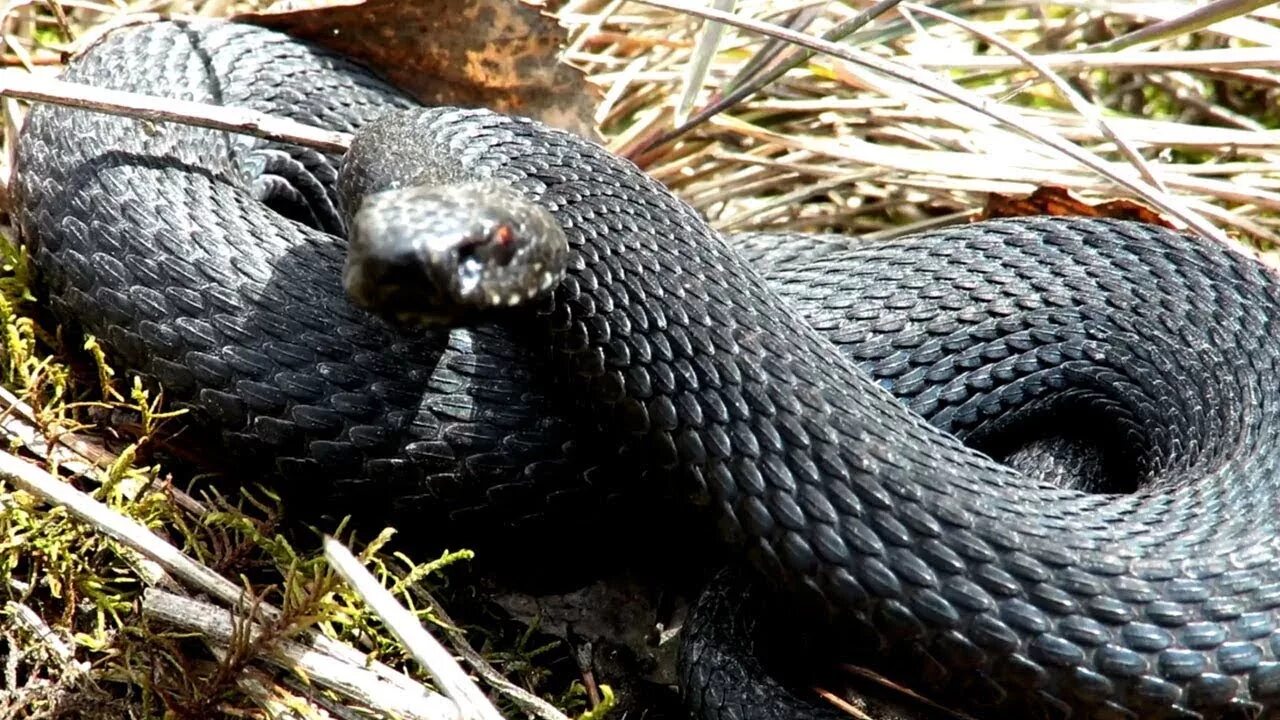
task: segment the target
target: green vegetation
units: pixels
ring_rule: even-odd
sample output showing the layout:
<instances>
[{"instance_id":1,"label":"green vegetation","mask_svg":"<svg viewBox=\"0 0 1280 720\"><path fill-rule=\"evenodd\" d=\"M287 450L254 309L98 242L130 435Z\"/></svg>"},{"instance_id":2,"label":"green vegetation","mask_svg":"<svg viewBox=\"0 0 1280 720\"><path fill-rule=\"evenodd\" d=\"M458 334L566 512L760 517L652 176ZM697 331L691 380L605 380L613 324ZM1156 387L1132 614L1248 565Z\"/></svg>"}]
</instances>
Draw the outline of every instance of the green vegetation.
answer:
<instances>
[{"instance_id":1,"label":"green vegetation","mask_svg":"<svg viewBox=\"0 0 1280 720\"><path fill-rule=\"evenodd\" d=\"M314 631L358 648L371 658L425 680L401 644L317 552L304 552L279 528L280 502L268 487L246 487L238 495L185 496L170 469L151 462L150 448L180 416L166 408L162 393L112 369L99 342L58 326L38 303L27 258L8 233L0 237L0 385L24 406L0 403L0 424L10 452L32 459L41 445L67 441L48 468L101 504L151 530L195 561L282 611L256 640L240 635L219 658L195 636L148 621L141 609L146 588L162 585L153 563L70 512L0 479L0 658L9 657L17 687L0 686L0 717L170 718L267 717L269 707L291 707L298 717L318 717L301 680L257 661L270 645ZM571 45L566 57L604 89L599 124L612 148L633 157L721 228L844 232L876 239L976 215L991 194L1022 195L1042 185L1063 185L1088 202L1135 194L991 120L959 109L926 88L880 78L851 63L818 55L746 101L660 148L644 144L672 126L672 100L679 96L700 25L692 19L632 2L619 7L584 0L563 4ZM1095 10L1012 1L935 3L946 11L1043 59L1123 137L1186 208L1240 241L1272 252L1280 229L1280 73L1241 65L1253 48L1280 46L1280 12L1265 6L1215 28L1187 30L1123 53L1098 48L1153 21L1120 6ZM1041 74L1018 63L1001 64L1004 52L956 24L903 7L850 38L856 48L927 69L971 92L1023 113L1040 132L1061 136L1123 170L1129 162L1103 130L1081 116ZM567 650L536 630L499 625L465 627L472 644L508 679L584 720L607 717L617 698L603 685L596 705L582 680L549 669ZM326 529L356 551L371 573L429 629L447 626L431 597L465 597L466 590L451 584L451 573L472 558L467 550L422 559L395 548L392 528L365 542L342 527ZM116 6L54 3L10 7L11 41L4 52L8 65L47 74L91 29L117 16ZM713 58L707 95L714 94L761 47L761 37L731 30ZM817 36L854 11L834 3L806 30ZM246 682L265 677L282 693L274 706ZM741 11L776 21L791 3L778 2ZM244 6L199 0L192 9L227 14ZM526 714L512 698L491 692L508 718ZM11 150L19 116L9 115L5 141ZM1052 59L1065 53L1091 55L1082 65ZM1143 53L1166 53L1161 63L1141 63ZM1216 66L1195 53L1220 52ZM338 704L346 702L328 690L318 693ZM108 427L117 418L128 418L128 427Z\"/></svg>"}]
</instances>

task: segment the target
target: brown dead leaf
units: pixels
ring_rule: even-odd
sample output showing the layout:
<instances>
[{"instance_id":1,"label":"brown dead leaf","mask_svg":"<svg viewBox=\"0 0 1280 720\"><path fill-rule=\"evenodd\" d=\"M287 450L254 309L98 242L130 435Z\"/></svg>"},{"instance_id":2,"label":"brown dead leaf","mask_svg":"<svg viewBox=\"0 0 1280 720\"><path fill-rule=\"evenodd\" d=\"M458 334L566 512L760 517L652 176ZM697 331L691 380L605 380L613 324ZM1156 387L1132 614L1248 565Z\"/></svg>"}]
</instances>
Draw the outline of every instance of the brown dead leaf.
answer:
<instances>
[{"instance_id":1,"label":"brown dead leaf","mask_svg":"<svg viewBox=\"0 0 1280 720\"><path fill-rule=\"evenodd\" d=\"M1013 197L996 193L990 194L984 210L979 214L978 220L1005 217L1020 217L1036 215L1075 216L1132 220L1177 229L1174 225L1162 219L1160 215L1149 208L1133 200L1117 199L1091 205L1071 194L1069 190L1061 186L1041 186L1027 197Z\"/></svg>"},{"instance_id":2,"label":"brown dead leaf","mask_svg":"<svg viewBox=\"0 0 1280 720\"><path fill-rule=\"evenodd\" d=\"M584 73L559 60L566 33L545 7L522 0L289 0L289 6L234 16L234 20L268 27L323 46L361 62L425 104L484 108L527 117L599 141L592 116L600 100L599 89L587 82Z\"/></svg>"}]
</instances>

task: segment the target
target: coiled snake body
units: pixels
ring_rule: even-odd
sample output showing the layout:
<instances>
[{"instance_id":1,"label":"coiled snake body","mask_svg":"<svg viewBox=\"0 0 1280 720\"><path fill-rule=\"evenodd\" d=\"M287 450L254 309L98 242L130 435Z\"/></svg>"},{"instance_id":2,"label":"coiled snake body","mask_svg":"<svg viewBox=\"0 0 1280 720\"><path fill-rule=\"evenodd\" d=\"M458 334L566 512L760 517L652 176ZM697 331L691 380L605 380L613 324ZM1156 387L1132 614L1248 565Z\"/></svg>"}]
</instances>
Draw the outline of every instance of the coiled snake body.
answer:
<instances>
[{"instance_id":1,"label":"coiled snake body","mask_svg":"<svg viewBox=\"0 0 1280 720\"><path fill-rule=\"evenodd\" d=\"M1039 218L968 225L856 250L832 238L722 238L656 182L592 144L526 121L477 110L431 109L404 116L399 125L447 174L505 184L552 212L569 239L569 273L550 297L516 321L410 334L354 308L340 288L345 220L336 191L340 158L224 133L46 106L34 108L21 137L13 191L19 230L33 252L54 311L100 337L123 366L147 373L214 427L237 456L266 459L289 482L374 508L454 503L459 517L500 500L536 516L542 503L576 502L576 491L536 494L560 482L591 492L610 468L624 465L698 491L731 547L743 549L758 587L943 674L969 698L1051 714L1105 717L1249 716L1275 707L1280 689L1280 554L1277 543L1275 279L1264 267L1210 242L1131 222ZM226 23L161 23L115 32L74 63L66 78L114 88L249 107L351 132L413 103L357 66L266 30ZM711 631L686 650L686 694L706 717L796 717L819 714L717 645L732 635ZM1086 446L1107 487L1082 489L1055 482L1053 467L1027 468L1018 446L1047 438L1060 447ZM717 627L714 593L691 625ZM402 149L371 142L373 158L395 163Z\"/></svg>"}]
</instances>

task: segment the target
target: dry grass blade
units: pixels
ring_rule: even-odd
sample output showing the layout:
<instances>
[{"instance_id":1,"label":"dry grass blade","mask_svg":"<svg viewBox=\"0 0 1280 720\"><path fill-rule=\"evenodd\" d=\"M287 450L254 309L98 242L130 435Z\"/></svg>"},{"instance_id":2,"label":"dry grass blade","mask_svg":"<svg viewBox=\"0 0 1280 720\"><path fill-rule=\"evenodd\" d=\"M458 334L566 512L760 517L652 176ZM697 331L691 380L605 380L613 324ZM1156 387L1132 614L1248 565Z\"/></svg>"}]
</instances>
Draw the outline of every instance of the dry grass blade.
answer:
<instances>
[{"instance_id":1,"label":"dry grass blade","mask_svg":"<svg viewBox=\"0 0 1280 720\"><path fill-rule=\"evenodd\" d=\"M995 192L1017 199L1049 184L1091 200L1155 197L1260 249L1261 260L1280 266L1280 10L1273 4L1246 1L1191 3L1125 0L876 2L736 0L737 15L698 12L707 0L566 0L549 5L569 32L564 57L603 91L594 115L608 148L634 158L722 231L837 231L869 243L974 219ZM236 611L252 597L233 581L246 568L267 568L257 587L281 600L258 606L256 627L277 633L281 613L350 639L361 651L309 630L291 640L345 666L366 668L368 687L416 694L414 659L320 558L309 558L302 590L331 588L336 612L315 625L277 581L270 533L240 548L241 536L188 531L219 515L175 487L192 478L162 463L153 482L176 517L162 515L160 530L186 539L187 558L151 555L108 540L59 506L31 499L22 485L0 478L0 528L24 505L75 529L72 537L108 549L80 578L119 577L127 589L110 598L126 623L163 617L167 596L140 588L164 589L186 603L193 588L216 600L187 609L250 627ZM329 690L211 638L173 655L155 637L133 642L113 624L111 637L93 634L102 608L75 615L46 590L62 579L20 550L0 588L10 593L0 605L0 656L21 637L33 656L45 657L53 685L65 661L86 669L86 683L116 696L151 698L179 718L184 707L152 692L144 673L112 663L131 653L208 668L244 662L231 684L219 685L202 672L181 688L199 695L212 687L248 715L348 720L369 715L369 707ZM188 16L224 16L262 10L266 0L192 0L184 4L13 0L5 6L0 81L5 97L4 151L11 168L23 113L32 101L91 108L98 99L55 81L53 72L107 29L172 10ZM489 642L494 631L457 606L455 623L419 582L393 587L398 596L483 685L499 708L549 719L595 706L595 682L616 679L596 668L581 672L566 652L550 662ZM11 378L0 391L0 438L72 478L63 488L90 487L128 459L108 449L130 436L114 422L104 430L51 411L45 399ZM341 153L349 139L237 119L223 106L180 107L145 96L110 96L98 109L157 122L182 122ZM0 369L15 362L11 344L35 323L42 339L31 362L53 362L55 328L15 285L21 263L0 246ZM748 32L725 31L700 70L694 67L701 28L732 24ZM421 569L412 551L391 559L371 552L365 563ZM226 571L204 576L181 563L195 558ZM246 564L223 565L227 547L245 554ZM127 514L148 506L128 497L114 507ZM701 106L677 104L682 91L707 98ZM195 631L187 615L176 614L180 627ZM22 528L0 542L22 543ZM70 544L70 557L93 555Z\"/></svg>"},{"instance_id":2,"label":"dry grass blade","mask_svg":"<svg viewBox=\"0 0 1280 720\"><path fill-rule=\"evenodd\" d=\"M1154 50L1137 52L1054 53L1034 56L1038 65L1061 72L1097 69L1178 69L1185 70L1201 68L1224 70L1230 69L1257 70L1280 68L1280 54L1274 48L1240 47L1191 50ZM956 70L990 70L1011 69L1026 63L1016 56L985 56L930 53L926 48L906 60L916 67Z\"/></svg>"},{"instance_id":3,"label":"dry grass blade","mask_svg":"<svg viewBox=\"0 0 1280 720\"><path fill-rule=\"evenodd\" d=\"M776 44L766 48L752 58L742 70L739 81L730 85L730 92L702 109L691 118L684 119L677 113L675 128L660 135L625 155L634 159L678 138L696 127L756 93L811 57L814 51L805 47L792 47L790 52L769 63L760 60L761 56L782 52L783 43L779 42L780 38L770 38ZM872 6L824 34L824 39L836 41L857 30L899 4L903 0L880 0ZM800 16L800 20L807 22L808 17Z\"/></svg>"},{"instance_id":4,"label":"dry grass blade","mask_svg":"<svg viewBox=\"0 0 1280 720\"><path fill-rule=\"evenodd\" d=\"M1012 130L1055 149L1132 192L1201 234L1226 242L1227 238L1218 228L1184 206L1174 198L1134 177L1129 173L1086 152L1062 138L1048 128L1036 128L1014 112L966 90L952 82L923 73L915 68L884 60L868 53L842 47L820 39L791 32L778 26L666 0L635 0L645 4L721 21L750 31L783 39L865 67L887 76L931 91L962 106L1003 123Z\"/></svg>"},{"instance_id":5,"label":"dry grass blade","mask_svg":"<svg viewBox=\"0 0 1280 720\"><path fill-rule=\"evenodd\" d=\"M498 712L447 652L420 624L415 616L399 604L391 593L384 588L343 545L332 538L326 537L324 541L324 554L330 564L347 583L352 586L424 668L428 670L444 693L457 705L463 717L479 720L504 720Z\"/></svg>"},{"instance_id":6,"label":"dry grass blade","mask_svg":"<svg viewBox=\"0 0 1280 720\"><path fill-rule=\"evenodd\" d=\"M1155 42L1211 26L1228 19L1245 15L1253 11L1273 4L1275 0L1215 0L1205 5L1194 9L1179 17L1158 22L1100 45L1096 49L1100 51L1115 51L1133 47L1142 43Z\"/></svg>"},{"instance_id":7,"label":"dry grass blade","mask_svg":"<svg viewBox=\"0 0 1280 720\"><path fill-rule=\"evenodd\" d=\"M1096 107L1086 100L1064 80L1049 68L1043 65L1034 57L995 34L983 30L975 25L948 13L915 3L905 3L911 10L950 22L1010 54L1034 69L1054 86L1079 114L1097 126L1107 138L1114 142L1123 154L1148 183L1161 192L1167 194L1168 190L1135 148L1112 128Z\"/></svg>"},{"instance_id":8,"label":"dry grass blade","mask_svg":"<svg viewBox=\"0 0 1280 720\"><path fill-rule=\"evenodd\" d=\"M705 24L697 45L688 63L685 87L676 105L675 116L678 123L684 123L703 86L711 59L718 49L724 26L720 22L709 21ZM734 0L714 0L713 8L726 12L733 12Z\"/></svg>"},{"instance_id":9,"label":"dry grass blade","mask_svg":"<svg viewBox=\"0 0 1280 720\"><path fill-rule=\"evenodd\" d=\"M446 634L458 655L490 686L507 697L528 713L542 720L570 720L567 716L551 704L515 684L505 677L478 652L470 645L464 634L437 600L419 584L410 589L418 597L436 609L442 631Z\"/></svg>"},{"instance_id":10,"label":"dry grass blade","mask_svg":"<svg viewBox=\"0 0 1280 720\"><path fill-rule=\"evenodd\" d=\"M266 652L266 659L280 668L299 672L308 679L335 690L367 707L377 708L381 712L411 720L462 720L457 707L440 696L428 695L391 684L373 672L297 642L274 638ZM225 647L237 642L255 643L267 632L257 623L249 623L247 637L241 640L243 620L227 609L160 590L150 588L144 591L142 606L144 615L184 631L195 632L219 646Z\"/></svg>"},{"instance_id":11,"label":"dry grass blade","mask_svg":"<svg viewBox=\"0 0 1280 720\"><path fill-rule=\"evenodd\" d=\"M1259 6L1251 0L1245 0L1257 8L1247 15L1231 15L1217 20L1211 25L1205 25L1205 34L1232 38L1243 43L1271 47L1280 46L1280 29L1275 22L1274 3L1267 3ZM1108 4L1107 9L1117 17L1129 18L1135 24L1146 28L1154 19L1157 23L1165 21L1177 21L1185 16L1191 4L1164 2L1160 0L1124 0ZM1095 48L1099 43L1092 43L1078 49L1084 51Z\"/></svg>"},{"instance_id":12,"label":"dry grass blade","mask_svg":"<svg viewBox=\"0 0 1280 720\"><path fill-rule=\"evenodd\" d=\"M576 60L598 69L595 76L617 100L599 117L616 128L610 145L664 180L722 229L833 230L879 238L915 226L927 215L961 217L963 208L981 206L985 192L1028 193L1040 182L1073 185L1090 195L1144 197L1069 160L1033 173L1021 172L1026 163L1060 155L1019 131L958 107L954 102L850 64L816 58L723 112L727 120L658 148L652 146L678 134L659 128L671 118L662 108L662 94L677 83L663 68L676 51L646 54L612 41L615 27L627 27L635 44L650 38L678 41L684 28L679 13L624 14L625 23L603 26L607 39ZM1264 48L1215 47L1213 43L1167 44L1142 52L1088 54L1061 52L1084 44L1084 25L1070 14L1045 17L1016 6L986 12L964 3L948 4L979 28L1053 61L1065 80L1102 110L1112 134L1125 140L1188 210L1266 249L1279 240L1266 217L1269 155L1280 148L1280 133L1224 107L1224 94L1241 85L1259 96L1252 113L1280 102L1280 84L1271 70L1218 70L1213 63L1244 63L1231 52L1271 51ZM930 36L888 47L883 38L906 37L901 22L888 19L858 35L881 39L874 53L901 53L895 60L908 65L945 67L956 82L987 97L1004 96L1031 127L1049 129L1141 183L1143 179L1099 124L1042 92L1022 59L1006 55L973 56L974 43L927 14L912 12ZM914 158L879 166L881 158L926 149L993 155L970 163L1008 167L1011 181L976 182L948 175L957 164L945 164L928 173ZM747 154L736 152L745 143L762 157L776 158L779 172L796 164L801 171L774 175L778 181L756 185L736 183ZM1076 13L1114 16L1120 32L1125 21L1140 23L1148 5L1128 2ZM732 77L750 54L746 39L733 41L717 60L722 76ZM812 179L880 167L880 175L833 191ZM773 192L803 195L806 186L813 194L787 211L754 212L749 207L777 199ZM1258 34L1256 19L1238 18L1206 35L1240 32ZM877 158L856 158L858 147L832 152L855 137L875 144ZM847 17L828 10L813 31L826 36ZM1172 68L1153 98L1145 77ZM1188 178L1205 174L1229 175L1232 183L1203 184ZM742 121L769 131L766 137L740 133ZM1157 109L1117 106L1128 95ZM1174 111L1159 109L1163 92L1173 94ZM743 5L742 14L767 15L767 7ZM968 73L951 65L970 62L980 72ZM1176 73L1183 58L1197 71ZM787 146L773 145L775 137L789 137ZM1237 168L1228 174L1209 169L1221 166ZM734 85L725 80L722 96Z\"/></svg>"},{"instance_id":13,"label":"dry grass blade","mask_svg":"<svg viewBox=\"0 0 1280 720\"><path fill-rule=\"evenodd\" d=\"M725 85L728 90L737 90L743 83L760 78L762 72L782 63L793 68L802 61L801 56L809 53L804 48L796 48L770 37L758 51L739 67L735 76ZM803 32L817 19L822 16L822 8L815 6L802 6L792 11L787 17L783 25L798 32ZM848 21L824 34L829 40L842 40ZM879 13L873 8L859 14L875 18ZM882 0L877 5L883 4L887 0ZM852 31L857 28L849 26ZM788 58L782 59L785 53Z\"/></svg>"},{"instance_id":14,"label":"dry grass blade","mask_svg":"<svg viewBox=\"0 0 1280 720\"><path fill-rule=\"evenodd\" d=\"M0 478L47 502L67 509L77 518L158 564L189 587L195 588L232 607L253 608L265 619L276 619L282 615L278 609L249 596L237 586L203 565L195 562L142 525L102 504L41 469L8 453L0 453ZM340 666L366 673L382 689L360 699L377 705L381 696L391 700L397 712L411 712L413 716L431 720L452 720L458 711L448 700L427 690L407 677L351 648L313 631L304 631L303 636L311 646L303 648L310 659L317 654L324 656L325 667ZM368 690L373 687L359 679L352 685L349 676L340 673L334 680L334 688Z\"/></svg>"}]
</instances>

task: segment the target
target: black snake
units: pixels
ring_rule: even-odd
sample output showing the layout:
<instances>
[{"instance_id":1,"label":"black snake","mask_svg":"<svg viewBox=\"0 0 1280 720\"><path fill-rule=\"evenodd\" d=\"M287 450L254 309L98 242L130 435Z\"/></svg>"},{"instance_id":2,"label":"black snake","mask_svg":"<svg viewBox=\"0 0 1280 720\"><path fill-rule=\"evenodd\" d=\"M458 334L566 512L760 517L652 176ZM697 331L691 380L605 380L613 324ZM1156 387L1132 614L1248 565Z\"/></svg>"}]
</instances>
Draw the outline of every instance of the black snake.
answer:
<instances>
[{"instance_id":1,"label":"black snake","mask_svg":"<svg viewBox=\"0 0 1280 720\"><path fill-rule=\"evenodd\" d=\"M772 588L796 625L826 623L942 678L972 703L1051 716L1144 717L1252 716L1280 705L1280 553L1277 549L1276 341L1271 337L1280 286L1264 266L1209 241L1137 223L1038 217L961 226L858 249L830 237L723 238L655 181L591 143L525 120L473 109L421 109L392 123L449 179L497 182L551 211L568 238L567 277L520 319L423 332L402 332L355 307L341 291L345 221L337 191L341 158L221 132L40 105L32 110L19 140L13 195L15 216L56 314L99 336L125 368L145 372L214 428L236 458L260 459L321 504L427 513L443 502L461 522L498 505L533 519L558 502L571 508L617 476L669 482L704 502L726 541L752 562L751 587ZM358 66L261 28L217 22L151 24L115 32L71 65L65 79L139 92L249 107L348 132L414 104ZM773 683L751 659L732 655L747 622L714 591L693 617L683 676L690 707L707 717L801 717L828 712ZM406 148L373 145L394 163ZM1078 455L1091 470L1055 469ZM1085 489L1054 480L1059 475L1099 484ZM1039 442L1057 450L1024 454Z\"/></svg>"}]
</instances>

